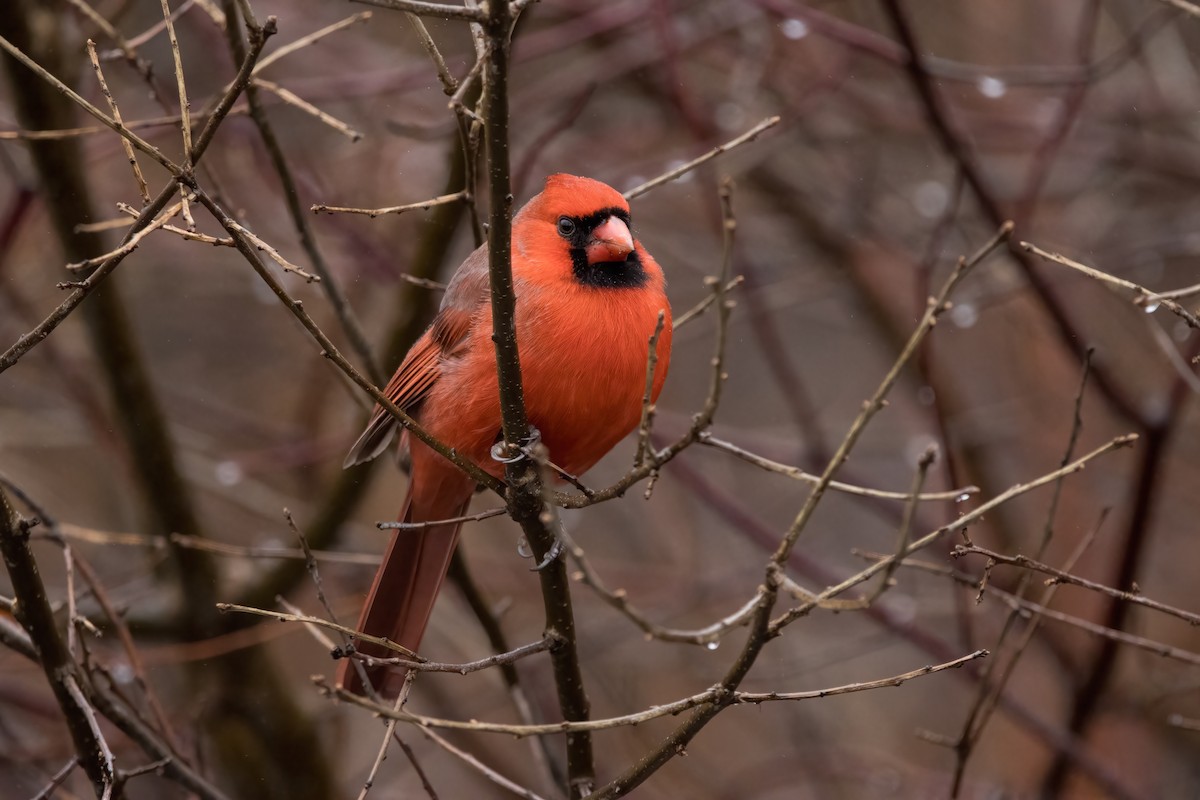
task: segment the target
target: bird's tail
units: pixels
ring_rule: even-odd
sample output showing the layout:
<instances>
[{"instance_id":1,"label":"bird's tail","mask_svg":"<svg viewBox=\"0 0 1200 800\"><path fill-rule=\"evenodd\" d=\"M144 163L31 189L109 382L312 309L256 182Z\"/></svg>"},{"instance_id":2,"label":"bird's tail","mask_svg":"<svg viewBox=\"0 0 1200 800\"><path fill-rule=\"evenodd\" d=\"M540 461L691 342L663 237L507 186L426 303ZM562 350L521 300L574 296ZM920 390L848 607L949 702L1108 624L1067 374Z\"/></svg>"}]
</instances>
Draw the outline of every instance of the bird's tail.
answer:
<instances>
[{"instance_id":1,"label":"bird's tail","mask_svg":"<svg viewBox=\"0 0 1200 800\"><path fill-rule=\"evenodd\" d=\"M370 590L356 629L370 635L387 638L415 652L418 648L431 615L438 592L447 572L462 522L432 526L421 529L395 531ZM413 501L418 489L413 485L400 515L401 522L420 522L454 518L463 515L470 500L469 490L465 501L457 491L451 496L439 493L425 501ZM407 671L399 667L377 666L365 668L367 678L382 697L390 699L398 695ZM338 685L350 692L364 693L362 679L353 659L342 659L337 676ZM376 645L356 641L358 651L381 658L395 657L401 654Z\"/></svg>"}]
</instances>

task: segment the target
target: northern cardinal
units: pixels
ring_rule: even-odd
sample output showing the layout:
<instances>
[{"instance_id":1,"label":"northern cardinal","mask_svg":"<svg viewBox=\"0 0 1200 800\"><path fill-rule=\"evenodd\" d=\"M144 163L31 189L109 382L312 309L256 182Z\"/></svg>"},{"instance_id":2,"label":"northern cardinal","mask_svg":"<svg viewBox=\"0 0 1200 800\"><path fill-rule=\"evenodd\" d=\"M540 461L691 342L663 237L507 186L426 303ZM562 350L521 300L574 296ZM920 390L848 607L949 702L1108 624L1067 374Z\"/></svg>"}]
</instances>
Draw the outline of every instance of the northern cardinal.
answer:
<instances>
[{"instance_id":1,"label":"northern cardinal","mask_svg":"<svg viewBox=\"0 0 1200 800\"><path fill-rule=\"evenodd\" d=\"M657 344L658 358L651 399L658 397L667 373L671 344L671 317L661 268L631 234L629 206L622 195L607 185L587 178L558 174L513 217L512 266L517 301L515 318L526 408L530 424L537 429L553 463L574 476L585 472L640 422L650 339L662 311L666 320ZM505 467L491 456L492 446L502 438L486 247L480 247L468 257L453 275L432 325L412 347L385 389L386 396L420 422L432 435L495 476L503 478ZM461 522L395 533L372 585L357 630L388 638L414 651L418 648L457 541ZM463 516L476 485L464 472L414 437L403 436L411 452L411 480L400 517L405 522L435 521ZM385 450L398 425L386 411L379 407L346 458L345 467L374 458ZM367 670L376 690L394 697L403 681L403 669ZM351 691L363 691L353 664L344 659L339 670L338 683ZM366 644L361 650L383 658L394 654Z\"/></svg>"}]
</instances>

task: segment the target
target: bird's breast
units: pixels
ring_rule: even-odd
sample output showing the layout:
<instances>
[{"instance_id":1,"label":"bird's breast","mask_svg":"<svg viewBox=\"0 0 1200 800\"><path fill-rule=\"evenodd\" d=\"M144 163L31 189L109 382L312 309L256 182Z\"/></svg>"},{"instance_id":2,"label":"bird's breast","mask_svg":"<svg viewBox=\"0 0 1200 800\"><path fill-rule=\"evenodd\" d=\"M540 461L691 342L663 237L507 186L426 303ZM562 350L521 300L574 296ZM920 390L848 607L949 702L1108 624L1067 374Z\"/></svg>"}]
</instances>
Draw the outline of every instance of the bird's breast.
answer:
<instances>
[{"instance_id":1,"label":"bird's breast","mask_svg":"<svg viewBox=\"0 0 1200 800\"><path fill-rule=\"evenodd\" d=\"M645 386L649 340L661 309L665 312L665 326L658 342L658 357L652 397L656 397L666 375L670 354L671 323L667 301L660 282L657 288L602 290L569 285L564 289L519 284L516 323L525 403L530 423L538 429L554 464L576 475L586 471L639 423ZM482 305L472 325L468 343L441 364L441 375L417 416L430 433L499 478L504 466L489 456L501 428L500 408L490 306ZM450 468L434 460L430 468Z\"/></svg>"},{"instance_id":2,"label":"bird's breast","mask_svg":"<svg viewBox=\"0 0 1200 800\"><path fill-rule=\"evenodd\" d=\"M670 313L662 290L570 288L564 291L542 290L518 306L518 335L526 404L531 423L538 427L553 462L574 475L585 471L639 424L645 387L649 344L660 310ZM660 341L654 396L664 380L669 359L669 329Z\"/></svg>"}]
</instances>

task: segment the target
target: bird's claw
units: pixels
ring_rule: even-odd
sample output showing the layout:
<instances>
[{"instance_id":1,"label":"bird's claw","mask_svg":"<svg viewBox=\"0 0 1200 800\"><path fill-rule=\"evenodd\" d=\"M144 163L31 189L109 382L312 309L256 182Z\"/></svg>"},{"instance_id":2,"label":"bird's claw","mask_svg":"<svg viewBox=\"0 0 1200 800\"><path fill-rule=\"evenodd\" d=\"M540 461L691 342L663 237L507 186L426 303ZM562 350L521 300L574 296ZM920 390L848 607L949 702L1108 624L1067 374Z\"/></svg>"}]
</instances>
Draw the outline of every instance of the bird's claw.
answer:
<instances>
[{"instance_id":1,"label":"bird's claw","mask_svg":"<svg viewBox=\"0 0 1200 800\"><path fill-rule=\"evenodd\" d=\"M508 464L515 463L530 456L531 448L541 441L540 431L535 427L530 426L528 435L518 441L515 451L511 456L507 441L502 438L493 445L490 452L491 458L499 463Z\"/></svg>"},{"instance_id":2,"label":"bird's claw","mask_svg":"<svg viewBox=\"0 0 1200 800\"><path fill-rule=\"evenodd\" d=\"M544 570L556 561L562 554L565 548L564 542L562 538L556 535L551 547L547 552L541 562L531 569L531 571L540 572Z\"/></svg>"},{"instance_id":3,"label":"bird's claw","mask_svg":"<svg viewBox=\"0 0 1200 800\"><path fill-rule=\"evenodd\" d=\"M565 548L564 540L556 535L550 548L539 563L532 567L530 571L539 572L544 570L561 556ZM517 552L523 558L532 558L534 554L528 543L527 538L523 535L518 539Z\"/></svg>"}]
</instances>

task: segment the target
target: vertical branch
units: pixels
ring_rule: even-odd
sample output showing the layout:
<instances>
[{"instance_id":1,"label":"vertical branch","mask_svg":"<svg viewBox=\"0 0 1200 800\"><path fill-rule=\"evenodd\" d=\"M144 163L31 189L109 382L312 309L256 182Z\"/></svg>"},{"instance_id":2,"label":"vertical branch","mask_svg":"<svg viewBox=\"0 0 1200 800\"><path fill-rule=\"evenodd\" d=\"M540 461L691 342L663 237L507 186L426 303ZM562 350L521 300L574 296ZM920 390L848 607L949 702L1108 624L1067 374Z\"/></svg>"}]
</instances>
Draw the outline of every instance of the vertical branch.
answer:
<instances>
[{"instance_id":1,"label":"vertical branch","mask_svg":"<svg viewBox=\"0 0 1200 800\"><path fill-rule=\"evenodd\" d=\"M483 26L486 36L482 108L489 175L489 270L493 324L504 441L511 453L531 436L524 401L515 320L516 300L512 274L511 241L512 196L510 182L508 122L508 59L513 15L508 2L492 0ZM546 631L560 643L550 652L562 716L569 721L583 721L590 717L590 707L583 682L568 578L564 561L556 557L557 541L551 528L554 516L546 513L542 479L534 459L525 457L507 464L509 515L520 524L531 547L542 565L539 573L546 617ZM585 730L566 733L568 788L572 799L591 794L595 773L591 737Z\"/></svg>"},{"instance_id":2,"label":"vertical branch","mask_svg":"<svg viewBox=\"0 0 1200 800\"><path fill-rule=\"evenodd\" d=\"M507 2L492 2L489 9L486 26L488 40L484 73L484 96L482 100L485 122L485 141L489 175L489 272L492 310L493 338L496 353L504 440L510 447L529 436L529 426L523 399L523 391L515 323L515 293L512 274L511 245L511 220L513 200L510 185L508 118L508 62L511 13ZM531 465L524 465L526 473Z\"/></svg>"}]
</instances>

